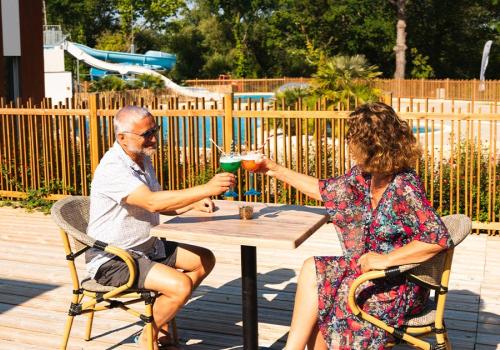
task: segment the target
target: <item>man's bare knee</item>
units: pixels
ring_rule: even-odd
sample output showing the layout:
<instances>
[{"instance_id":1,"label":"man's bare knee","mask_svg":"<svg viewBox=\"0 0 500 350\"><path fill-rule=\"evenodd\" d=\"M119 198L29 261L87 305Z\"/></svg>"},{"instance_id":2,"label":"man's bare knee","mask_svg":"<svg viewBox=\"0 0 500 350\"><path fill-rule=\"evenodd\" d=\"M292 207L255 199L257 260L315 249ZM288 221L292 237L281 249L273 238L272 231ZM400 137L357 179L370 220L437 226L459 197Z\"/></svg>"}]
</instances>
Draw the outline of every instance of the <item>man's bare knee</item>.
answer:
<instances>
[{"instance_id":1,"label":"man's bare knee","mask_svg":"<svg viewBox=\"0 0 500 350\"><path fill-rule=\"evenodd\" d=\"M186 275L182 274L173 282L173 292L170 292L172 295L164 294L168 297L175 300L175 302L181 305L185 304L188 300L193 290L193 283L191 279Z\"/></svg>"},{"instance_id":2,"label":"man's bare knee","mask_svg":"<svg viewBox=\"0 0 500 350\"><path fill-rule=\"evenodd\" d=\"M213 270L213 269L216 263L216 258L212 251L208 250L207 250L205 254L203 255L201 260L202 264L203 267L207 275L208 274Z\"/></svg>"}]
</instances>

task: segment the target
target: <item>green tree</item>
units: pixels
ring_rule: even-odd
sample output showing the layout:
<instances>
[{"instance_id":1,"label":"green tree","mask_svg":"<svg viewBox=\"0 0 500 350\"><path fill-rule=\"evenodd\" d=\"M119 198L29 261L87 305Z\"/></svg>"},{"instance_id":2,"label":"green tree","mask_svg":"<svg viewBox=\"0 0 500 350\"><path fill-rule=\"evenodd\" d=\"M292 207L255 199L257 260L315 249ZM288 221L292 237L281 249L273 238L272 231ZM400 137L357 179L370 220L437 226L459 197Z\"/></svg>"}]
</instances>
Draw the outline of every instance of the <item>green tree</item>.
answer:
<instances>
[{"instance_id":1,"label":"green tree","mask_svg":"<svg viewBox=\"0 0 500 350\"><path fill-rule=\"evenodd\" d=\"M432 67L428 63L429 56L421 55L415 47L410 50L412 58L412 64L411 77L414 78L428 79L434 76L434 72Z\"/></svg>"},{"instance_id":2,"label":"green tree","mask_svg":"<svg viewBox=\"0 0 500 350\"><path fill-rule=\"evenodd\" d=\"M482 55L483 46L487 40L494 40L486 73L487 79L500 79L500 29L498 25L500 21L500 7L491 0L422 0L420 1L409 1L407 8L407 18L408 46L417 48L419 53L429 57L428 63L434 70L436 78L478 78Z\"/></svg>"},{"instance_id":3,"label":"green tree","mask_svg":"<svg viewBox=\"0 0 500 350\"><path fill-rule=\"evenodd\" d=\"M164 88L165 86L164 81L158 76L150 74L140 74L129 85L128 83L128 87L132 89L148 89L159 90Z\"/></svg>"},{"instance_id":4,"label":"green tree","mask_svg":"<svg viewBox=\"0 0 500 350\"><path fill-rule=\"evenodd\" d=\"M127 89L127 84L124 80L119 77L111 75L106 76L93 82L90 87L90 92L113 91L122 91Z\"/></svg>"},{"instance_id":5,"label":"green tree","mask_svg":"<svg viewBox=\"0 0 500 350\"><path fill-rule=\"evenodd\" d=\"M178 10L185 4L184 0L115 0L117 13L119 14L119 21L122 34L127 38L127 42L131 45L135 43L135 37L136 33L148 28L158 31L164 30L168 24L168 20L177 13Z\"/></svg>"},{"instance_id":6,"label":"green tree","mask_svg":"<svg viewBox=\"0 0 500 350\"><path fill-rule=\"evenodd\" d=\"M394 78L399 79L405 79L406 61L406 34L406 10L407 0L390 0L392 4L396 5L396 17L397 21L396 30L396 44L394 48L395 54L395 69Z\"/></svg>"},{"instance_id":7,"label":"green tree","mask_svg":"<svg viewBox=\"0 0 500 350\"><path fill-rule=\"evenodd\" d=\"M115 32L105 31L98 37L96 42L95 49L114 51L126 52L128 49L128 44L123 34L119 32Z\"/></svg>"},{"instance_id":8,"label":"green tree","mask_svg":"<svg viewBox=\"0 0 500 350\"><path fill-rule=\"evenodd\" d=\"M314 93L318 96L327 98L333 106L339 103L346 105L352 105L357 100L362 103L375 100L379 96L379 91L369 86L369 82L381 74L376 66L370 65L364 56L360 55L350 56L339 55L332 58L326 59L324 63L320 63L317 73L313 75L312 86Z\"/></svg>"},{"instance_id":9,"label":"green tree","mask_svg":"<svg viewBox=\"0 0 500 350\"><path fill-rule=\"evenodd\" d=\"M64 33L68 34L71 40L88 45L93 47L101 34L106 31L113 31L117 28L118 24L115 13L114 6L115 0L83 0L79 1L67 0L46 0L47 24L56 25L61 25Z\"/></svg>"}]
</instances>

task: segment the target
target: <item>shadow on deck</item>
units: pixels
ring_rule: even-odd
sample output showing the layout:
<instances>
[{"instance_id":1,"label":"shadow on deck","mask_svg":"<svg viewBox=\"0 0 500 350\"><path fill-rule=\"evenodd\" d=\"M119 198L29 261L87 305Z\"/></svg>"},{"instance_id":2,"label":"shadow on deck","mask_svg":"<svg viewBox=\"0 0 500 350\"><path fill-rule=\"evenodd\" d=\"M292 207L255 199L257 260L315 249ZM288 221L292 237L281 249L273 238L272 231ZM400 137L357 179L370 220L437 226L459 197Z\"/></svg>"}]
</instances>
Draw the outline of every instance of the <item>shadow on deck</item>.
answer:
<instances>
[{"instance_id":1,"label":"shadow on deck","mask_svg":"<svg viewBox=\"0 0 500 350\"><path fill-rule=\"evenodd\" d=\"M71 297L71 288L70 278L58 232L50 217L7 208L0 208L0 328L0 349L55 349L59 346ZM456 249L447 304L446 319L454 349L500 349L500 253L500 237L470 236ZM218 261L214 271L194 293L191 299L178 315L177 320L181 341L185 349L199 350L212 349L242 349L241 285L240 256L239 248L217 244L207 244L207 248L213 250ZM313 255L340 255L341 251L331 227L323 227L296 250L259 249L258 256L259 343L263 347L279 349L284 346L290 322L298 273L304 259ZM92 342L82 341L86 317L76 317L68 349L137 349L137 345L133 343L134 336L141 330L142 325L132 316L118 309L97 314L94 321ZM84 269L80 262L79 269Z\"/></svg>"}]
</instances>

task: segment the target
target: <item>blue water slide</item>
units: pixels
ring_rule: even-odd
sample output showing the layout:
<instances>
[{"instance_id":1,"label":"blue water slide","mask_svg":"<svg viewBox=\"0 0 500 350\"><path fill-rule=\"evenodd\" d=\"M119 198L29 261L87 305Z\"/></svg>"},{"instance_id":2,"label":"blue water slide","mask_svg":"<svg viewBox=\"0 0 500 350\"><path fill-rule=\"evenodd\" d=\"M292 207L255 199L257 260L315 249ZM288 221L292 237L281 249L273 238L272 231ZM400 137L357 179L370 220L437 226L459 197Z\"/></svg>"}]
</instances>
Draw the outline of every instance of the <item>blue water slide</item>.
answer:
<instances>
[{"instance_id":1,"label":"blue water slide","mask_svg":"<svg viewBox=\"0 0 500 350\"><path fill-rule=\"evenodd\" d=\"M158 51L149 51L144 54L138 54L99 50L91 48L81 44L73 43L76 47L93 57L105 61L124 64L129 64L142 66L157 70L162 69L172 69L176 62L176 57L175 55Z\"/></svg>"},{"instance_id":2,"label":"blue water slide","mask_svg":"<svg viewBox=\"0 0 500 350\"><path fill-rule=\"evenodd\" d=\"M74 43L69 41L62 42L62 48L70 55L92 67L104 71L116 72L121 75L136 74L148 74L159 77L163 81L166 88L170 89L179 95L196 98L203 98L210 100L221 101L224 94L209 91L204 89L180 86L151 67L156 66L168 66L172 67L175 62L175 56L163 53L158 53L143 55L115 52L109 52L91 49L83 45ZM116 61L116 59L120 59L125 61ZM107 61L115 59L115 62Z\"/></svg>"}]
</instances>

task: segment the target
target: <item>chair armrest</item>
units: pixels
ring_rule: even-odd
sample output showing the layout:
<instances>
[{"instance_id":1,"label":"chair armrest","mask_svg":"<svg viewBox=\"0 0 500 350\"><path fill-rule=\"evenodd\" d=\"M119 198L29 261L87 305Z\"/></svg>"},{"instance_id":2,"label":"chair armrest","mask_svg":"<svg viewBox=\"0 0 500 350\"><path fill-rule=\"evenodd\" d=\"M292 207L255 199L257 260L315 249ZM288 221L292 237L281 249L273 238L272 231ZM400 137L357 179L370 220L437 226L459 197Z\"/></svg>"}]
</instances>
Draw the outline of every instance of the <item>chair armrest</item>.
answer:
<instances>
[{"instance_id":1,"label":"chair armrest","mask_svg":"<svg viewBox=\"0 0 500 350\"><path fill-rule=\"evenodd\" d=\"M130 253L123 249L112 245L110 245L101 241L96 240L92 247L101 250L105 252L116 256L125 262L129 271L129 277L128 281L124 284L115 288L120 289L120 294L123 290L130 289L133 285L137 272L136 268L136 264Z\"/></svg>"},{"instance_id":2,"label":"chair armrest","mask_svg":"<svg viewBox=\"0 0 500 350\"><path fill-rule=\"evenodd\" d=\"M82 309L86 309L94 307L98 303L104 300L113 298L117 296L131 288L134 282L136 274L136 266L135 262L130 254L126 250L97 240L93 242L92 247L116 256L123 260L127 266L129 270L129 277L128 281L124 284L113 289L105 293L98 297L92 299L82 304Z\"/></svg>"},{"instance_id":3,"label":"chair armrest","mask_svg":"<svg viewBox=\"0 0 500 350\"><path fill-rule=\"evenodd\" d=\"M125 250L112 245L108 245L105 249L106 252L113 254L117 256L125 262L129 270L129 278L127 282L123 285L119 287L126 286L126 289L132 288L136 277L137 272L136 268L136 264L130 253Z\"/></svg>"},{"instance_id":4,"label":"chair armrest","mask_svg":"<svg viewBox=\"0 0 500 350\"><path fill-rule=\"evenodd\" d=\"M355 299L356 291L362 283L371 280L395 277L420 265L420 263L415 264L410 264L392 267L385 270L376 270L367 272L361 275L353 281L349 290L348 300L348 304L354 315L374 325L392 335L396 338L404 340L421 349L430 349L430 345L426 342L415 337L407 333L403 330L390 326L384 322L362 310L357 304Z\"/></svg>"},{"instance_id":5,"label":"chair armrest","mask_svg":"<svg viewBox=\"0 0 500 350\"><path fill-rule=\"evenodd\" d=\"M372 280L383 278L390 278L395 277L420 265L419 263L415 264L408 264L392 267L388 269L382 270L373 270L362 274L354 280L350 288L348 298L348 304L352 311L357 317L360 313L364 313L357 304L355 299L356 291L361 284L367 281Z\"/></svg>"}]
</instances>

